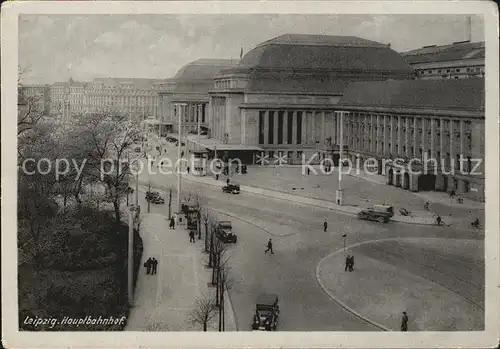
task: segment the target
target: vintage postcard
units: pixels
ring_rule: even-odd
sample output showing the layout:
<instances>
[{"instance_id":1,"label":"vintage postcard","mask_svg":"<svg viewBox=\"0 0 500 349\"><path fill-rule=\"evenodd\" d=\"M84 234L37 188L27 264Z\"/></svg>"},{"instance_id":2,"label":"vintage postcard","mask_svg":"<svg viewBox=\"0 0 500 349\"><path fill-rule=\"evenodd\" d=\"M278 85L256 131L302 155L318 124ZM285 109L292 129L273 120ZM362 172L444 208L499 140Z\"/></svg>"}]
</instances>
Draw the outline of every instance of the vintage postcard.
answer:
<instances>
[{"instance_id":1,"label":"vintage postcard","mask_svg":"<svg viewBox=\"0 0 500 349\"><path fill-rule=\"evenodd\" d=\"M2 5L2 342L6 348L431 348L435 347L496 348L499 344L499 69L498 10L493 2L341 2L237 1L177 2L173 1L13 2Z\"/></svg>"}]
</instances>

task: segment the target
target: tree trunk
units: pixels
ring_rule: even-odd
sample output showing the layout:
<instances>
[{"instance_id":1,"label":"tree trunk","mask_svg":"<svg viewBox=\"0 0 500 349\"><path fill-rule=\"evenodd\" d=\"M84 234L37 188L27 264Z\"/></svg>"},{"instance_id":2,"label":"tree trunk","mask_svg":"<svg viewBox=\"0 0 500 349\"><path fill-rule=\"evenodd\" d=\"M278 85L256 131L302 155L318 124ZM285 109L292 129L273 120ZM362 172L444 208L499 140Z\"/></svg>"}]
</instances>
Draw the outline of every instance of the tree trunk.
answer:
<instances>
[{"instance_id":1,"label":"tree trunk","mask_svg":"<svg viewBox=\"0 0 500 349\"><path fill-rule=\"evenodd\" d=\"M204 322L203 325L203 331L206 332L207 332L207 322Z\"/></svg>"},{"instance_id":2,"label":"tree trunk","mask_svg":"<svg viewBox=\"0 0 500 349\"><path fill-rule=\"evenodd\" d=\"M208 252L209 251L208 238L208 225L205 221L205 252Z\"/></svg>"},{"instance_id":3,"label":"tree trunk","mask_svg":"<svg viewBox=\"0 0 500 349\"><path fill-rule=\"evenodd\" d=\"M209 267L211 267L212 269L214 262L213 264L213 259L214 241L214 236L213 231L211 231L210 236L210 243L209 260Z\"/></svg>"},{"instance_id":4,"label":"tree trunk","mask_svg":"<svg viewBox=\"0 0 500 349\"><path fill-rule=\"evenodd\" d=\"M120 206L119 201L115 200L114 199L113 204L115 213L115 217L118 224L119 223L121 218Z\"/></svg>"},{"instance_id":5,"label":"tree trunk","mask_svg":"<svg viewBox=\"0 0 500 349\"><path fill-rule=\"evenodd\" d=\"M221 301L219 305L219 332L223 331L222 330L222 325L223 311L223 306L222 301ZM222 282L221 285L221 293L220 298L222 299Z\"/></svg>"},{"instance_id":6,"label":"tree trunk","mask_svg":"<svg viewBox=\"0 0 500 349\"><path fill-rule=\"evenodd\" d=\"M74 195L75 199L76 200L78 204L82 204L82 201L80 197L80 193L82 188L83 179L83 175L82 177L81 175L78 181L78 182L74 191Z\"/></svg>"},{"instance_id":7,"label":"tree trunk","mask_svg":"<svg viewBox=\"0 0 500 349\"><path fill-rule=\"evenodd\" d=\"M220 271L221 270L217 269L216 276L216 306L220 306ZM216 270L215 267L214 270Z\"/></svg>"},{"instance_id":8,"label":"tree trunk","mask_svg":"<svg viewBox=\"0 0 500 349\"><path fill-rule=\"evenodd\" d=\"M225 298L224 294L225 290L224 284L225 286L225 280L223 275L223 279L221 283L221 300L222 318L222 331L225 331Z\"/></svg>"}]
</instances>

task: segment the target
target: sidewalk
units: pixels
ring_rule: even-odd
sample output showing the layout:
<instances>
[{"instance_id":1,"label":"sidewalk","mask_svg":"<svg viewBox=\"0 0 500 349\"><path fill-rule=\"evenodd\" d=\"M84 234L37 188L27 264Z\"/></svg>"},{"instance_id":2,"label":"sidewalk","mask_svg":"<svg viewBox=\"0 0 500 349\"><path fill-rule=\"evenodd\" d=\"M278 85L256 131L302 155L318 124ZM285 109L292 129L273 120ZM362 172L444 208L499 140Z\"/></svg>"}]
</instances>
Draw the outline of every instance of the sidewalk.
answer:
<instances>
[{"instance_id":1,"label":"sidewalk","mask_svg":"<svg viewBox=\"0 0 500 349\"><path fill-rule=\"evenodd\" d=\"M142 266L147 258L154 257L158 260L158 275L146 275L144 266L140 268L135 295L135 305L131 310L126 330L133 331L202 331L202 325L194 325L189 322L189 315L195 305L196 298L202 295L214 295L215 289L208 286L211 274L209 269L205 267L205 258L202 253L203 246L200 242L190 244L187 232L184 228L179 226L174 230L168 229L167 217L158 214L144 213L142 222L141 233L144 243L144 248ZM232 307L228 297L226 297L226 331L232 331L236 330ZM208 326L208 331L216 331L218 327L218 318L217 314Z\"/></svg>"}]
</instances>

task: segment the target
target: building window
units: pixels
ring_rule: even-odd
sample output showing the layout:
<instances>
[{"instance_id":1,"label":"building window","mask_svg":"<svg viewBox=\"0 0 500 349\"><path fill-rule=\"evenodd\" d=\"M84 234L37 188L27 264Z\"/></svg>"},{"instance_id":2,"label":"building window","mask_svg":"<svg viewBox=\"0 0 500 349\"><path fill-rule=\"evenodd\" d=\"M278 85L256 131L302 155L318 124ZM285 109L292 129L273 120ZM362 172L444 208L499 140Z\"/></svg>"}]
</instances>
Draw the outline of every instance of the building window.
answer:
<instances>
[{"instance_id":1,"label":"building window","mask_svg":"<svg viewBox=\"0 0 500 349\"><path fill-rule=\"evenodd\" d=\"M441 73L441 69L440 70L439 68L438 73Z\"/></svg>"},{"instance_id":2,"label":"building window","mask_svg":"<svg viewBox=\"0 0 500 349\"><path fill-rule=\"evenodd\" d=\"M279 144L283 144L283 125L284 119L283 121L284 112L282 111L278 111L278 122L277 120L278 126L277 124L278 130L278 138L277 143Z\"/></svg>"},{"instance_id":3,"label":"building window","mask_svg":"<svg viewBox=\"0 0 500 349\"><path fill-rule=\"evenodd\" d=\"M431 74L432 72L432 70L428 70L428 73Z\"/></svg>"},{"instance_id":4,"label":"building window","mask_svg":"<svg viewBox=\"0 0 500 349\"><path fill-rule=\"evenodd\" d=\"M437 151L437 160L440 161L441 159L441 155L440 151Z\"/></svg>"},{"instance_id":5,"label":"building window","mask_svg":"<svg viewBox=\"0 0 500 349\"><path fill-rule=\"evenodd\" d=\"M297 142L297 144L301 144L302 142L302 137L301 139L302 131L302 112L298 110L296 119L297 121L297 126L296 128L297 132L296 136Z\"/></svg>"},{"instance_id":6,"label":"building window","mask_svg":"<svg viewBox=\"0 0 500 349\"><path fill-rule=\"evenodd\" d=\"M297 151L297 157L298 159L302 159L303 153L303 151Z\"/></svg>"},{"instance_id":7,"label":"building window","mask_svg":"<svg viewBox=\"0 0 500 349\"><path fill-rule=\"evenodd\" d=\"M268 155L269 159L273 159L274 157L274 151L268 151Z\"/></svg>"},{"instance_id":8,"label":"building window","mask_svg":"<svg viewBox=\"0 0 500 349\"><path fill-rule=\"evenodd\" d=\"M447 69L446 72L449 73L450 73L450 69Z\"/></svg>"},{"instance_id":9,"label":"building window","mask_svg":"<svg viewBox=\"0 0 500 349\"><path fill-rule=\"evenodd\" d=\"M265 115L265 111L259 111L259 144L264 144L264 126L265 122L264 121Z\"/></svg>"},{"instance_id":10,"label":"building window","mask_svg":"<svg viewBox=\"0 0 500 349\"><path fill-rule=\"evenodd\" d=\"M293 159L293 156L294 152L292 151L288 151L287 154L287 159Z\"/></svg>"},{"instance_id":11,"label":"building window","mask_svg":"<svg viewBox=\"0 0 500 349\"><path fill-rule=\"evenodd\" d=\"M289 110L287 118L288 117L287 129L288 127L287 134L287 144L292 144L293 138L293 112L290 111Z\"/></svg>"}]
</instances>

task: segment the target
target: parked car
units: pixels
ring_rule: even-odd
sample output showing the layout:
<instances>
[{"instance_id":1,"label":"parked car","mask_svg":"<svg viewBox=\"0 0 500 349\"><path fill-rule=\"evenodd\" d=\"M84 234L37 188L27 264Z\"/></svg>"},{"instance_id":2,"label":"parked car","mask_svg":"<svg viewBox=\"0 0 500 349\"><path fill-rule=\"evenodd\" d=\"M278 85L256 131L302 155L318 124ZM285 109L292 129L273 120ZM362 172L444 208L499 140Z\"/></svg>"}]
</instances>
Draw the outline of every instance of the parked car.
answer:
<instances>
[{"instance_id":1,"label":"parked car","mask_svg":"<svg viewBox=\"0 0 500 349\"><path fill-rule=\"evenodd\" d=\"M227 243L236 243L237 241L237 236L232 231L232 223L229 221L219 221L217 231L217 236L222 242Z\"/></svg>"},{"instance_id":2,"label":"parked car","mask_svg":"<svg viewBox=\"0 0 500 349\"><path fill-rule=\"evenodd\" d=\"M388 223L390 219L394 214L394 210L392 206L384 205L373 205L373 207L363 210L358 213L358 218L366 220L377 221L381 223Z\"/></svg>"},{"instance_id":3,"label":"parked car","mask_svg":"<svg viewBox=\"0 0 500 349\"><path fill-rule=\"evenodd\" d=\"M277 327L279 320L279 316L280 312L278 302L278 296L274 294L261 294L258 298L256 302L256 306L255 313L253 318L252 329L255 330L275 331Z\"/></svg>"},{"instance_id":4,"label":"parked car","mask_svg":"<svg viewBox=\"0 0 500 349\"><path fill-rule=\"evenodd\" d=\"M175 146L178 146L179 144L179 143L177 140L175 143ZM182 142L181 140L181 146L185 146L185 142Z\"/></svg>"},{"instance_id":5,"label":"parked car","mask_svg":"<svg viewBox=\"0 0 500 349\"><path fill-rule=\"evenodd\" d=\"M141 148L142 147L138 146L134 148L134 151L137 153L141 152Z\"/></svg>"},{"instance_id":6,"label":"parked car","mask_svg":"<svg viewBox=\"0 0 500 349\"><path fill-rule=\"evenodd\" d=\"M240 193L240 186L237 184L229 184L227 185L222 187L222 191L225 193L238 194Z\"/></svg>"},{"instance_id":7,"label":"parked car","mask_svg":"<svg viewBox=\"0 0 500 349\"><path fill-rule=\"evenodd\" d=\"M149 201L154 204L164 204L165 202L158 192L153 192L149 191L147 192L146 193L146 201Z\"/></svg>"}]
</instances>

